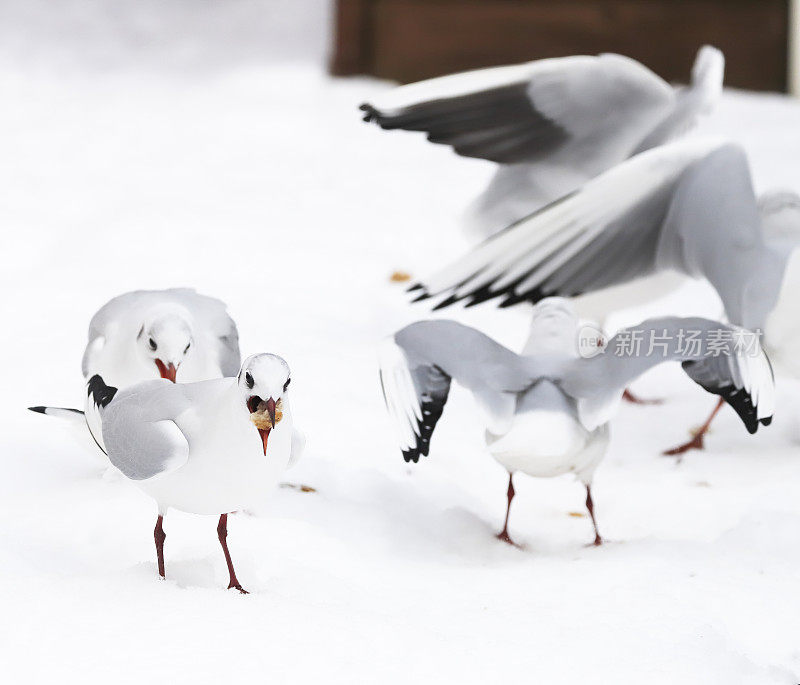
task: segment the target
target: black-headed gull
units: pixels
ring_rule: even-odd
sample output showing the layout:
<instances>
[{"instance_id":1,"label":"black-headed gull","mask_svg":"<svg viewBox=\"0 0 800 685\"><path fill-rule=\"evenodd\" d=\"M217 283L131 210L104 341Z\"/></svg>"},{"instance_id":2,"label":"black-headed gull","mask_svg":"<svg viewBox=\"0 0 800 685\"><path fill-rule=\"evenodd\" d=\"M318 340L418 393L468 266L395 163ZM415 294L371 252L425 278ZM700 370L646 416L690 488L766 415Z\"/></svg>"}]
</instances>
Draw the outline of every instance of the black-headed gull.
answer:
<instances>
[{"instance_id":1,"label":"black-headed gull","mask_svg":"<svg viewBox=\"0 0 800 685\"><path fill-rule=\"evenodd\" d=\"M237 376L192 383L173 384L164 380L145 381L118 391L97 375L90 378L89 387L92 410L98 417L108 458L117 469L158 503L158 517L154 532L159 574L165 578L163 517L171 507L191 514L220 515L218 533L230 575L229 587L245 592L237 579L226 541L228 513L257 506L277 483L284 470L299 458L305 442L302 433L294 428L289 400L290 369L282 358L273 354L257 354L246 358Z\"/></svg>"},{"instance_id":2,"label":"black-headed gull","mask_svg":"<svg viewBox=\"0 0 800 685\"><path fill-rule=\"evenodd\" d=\"M476 227L487 236L581 186L588 180L637 153L664 143L693 126L699 115L710 110L722 92L725 59L719 50L705 45L697 54L689 87L674 88L637 61L615 54L546 59L519 65L491 68L432 79L391 90L362 106L367 121L373 120L386 129L401 129L426 132L430 141L450 145L459 154L493 161L502 165L474 207Z\"/></svg>"},{"instance_id":3,"label":"black-headed gull","mask_svg":"<svg viewBox=\"0 0 800 685\"><path fill-rule=\"evenodd\" d=\"M626 385L650 368L665 361L681 361L686 374L708 392L718 395L733 407L750 433L770 423L774 408L774 382L770 365L755 335L743 329L700 318L667 318L651 320L619 332L600 353L590 358L577 354L578 319L568 299L550 298L535 306L529 341L520 356L476 330L453 321L441 320L416 322L400 330L381 348L380 377L386 405L396 426L404 459L415 462L429 453L432 434L445 406L452 380L470 390L486 418L486 450L509 471L508 504L504 528L498 537L509 542L508 515L514 494L513 475L518 471L537 477L551 477L572 472L586 486L586 506L595 526L595 544L601 544L591 497L591 478L607 447L609 422Z\"/></svg>"},{"instance_id":4,"label":"black-headed gull","mask_svg":"<svg viewBox=\"0 0 800 685\"><path fill-rule=\"evenodd\" d=\"M236 375L241 362L236 325L222 301L198 293L188 287L163 290L144 290L129 292L114 298L101 307L90 321L87 345L82 360L82 372L86 380L98 375L111 387L122 388L146 380L160 377L171 381L191 382ZM84 416L79 410L40 406L31 410L68 419L83 433ZM94 439L102 448L102 438L92 412L87 412L85 418ZM91 402L91 393L87 393L86 406Z\"/></svg>"},{"instance_id":5,"label":"black-headed gull","mask_svg":"<svg viewBox=\"0 0 800 685\"><path fill-rule=\"evenodd\" d=\"M800 242L800 198L790 194L773 194L758 200L754 192L747 157L738 145L711 140L684 140L643 152L588 182L584 187L507 228L433 276L412 287L422 299L437 295L447 296L435 309L463 300L469 306L500 297L501 308L554 295L576 296L579 315L601 322L610 312L638 305L693 278L704 278L715 288L722 301L729 322L764 334L764 347L779 364L787 360L796 375L800 328L795 305L799 259L792 256ZM677 454L703 446L703 436L711 424L708 420L692 440L668 453Z\"/></svg>"}]
</instances>

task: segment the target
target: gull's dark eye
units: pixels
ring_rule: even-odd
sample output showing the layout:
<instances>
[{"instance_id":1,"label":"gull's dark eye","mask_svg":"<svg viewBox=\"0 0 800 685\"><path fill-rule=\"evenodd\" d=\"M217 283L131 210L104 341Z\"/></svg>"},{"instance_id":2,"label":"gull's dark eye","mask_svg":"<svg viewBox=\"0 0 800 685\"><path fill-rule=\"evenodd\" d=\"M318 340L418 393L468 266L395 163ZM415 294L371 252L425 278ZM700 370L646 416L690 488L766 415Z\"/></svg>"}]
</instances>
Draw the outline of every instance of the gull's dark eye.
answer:
<instances>
[{"instance_id":1,"label":"gull's dark eye","mask_svg":"<svg viewBox=\"0 0 800 685\"><path fill-rule=\"evenodd\" d=\"M186 354L191 346L191 342L189 342L186 346L184 350L184 354Z\"/></svg>"},{"instance_id":2,"label":"gull's dark eye","mask_svg":"<svg viewBox=\"0 0 800 685\"><path fill-rule=\"evenodd\" d=\"M157 345L153 338L149 338L149 345L150 349L154 351L157 349Z\"/></svg>"},{"instance_id":3,"label":"gull's dark eye","mask_svg":"<svg viewBox=\"0 0 800 685\"><path fill-rule=\"evenodd\" d=\"M283 390L285 393L291 381L291 378L288 378L285 383L283 387Z\"/></svg>"},{"instance_id":4,"label":"gull's dark eye","mask_svg":"<svg viewBox=\"0 0 800 685\"><path fill-rule=\"evenodd\" d=\"M252 376L248 370L245 375L245 380L246 384L249 389L252 389L254 385L254 380Z\"/></svg>"}]
</instances>

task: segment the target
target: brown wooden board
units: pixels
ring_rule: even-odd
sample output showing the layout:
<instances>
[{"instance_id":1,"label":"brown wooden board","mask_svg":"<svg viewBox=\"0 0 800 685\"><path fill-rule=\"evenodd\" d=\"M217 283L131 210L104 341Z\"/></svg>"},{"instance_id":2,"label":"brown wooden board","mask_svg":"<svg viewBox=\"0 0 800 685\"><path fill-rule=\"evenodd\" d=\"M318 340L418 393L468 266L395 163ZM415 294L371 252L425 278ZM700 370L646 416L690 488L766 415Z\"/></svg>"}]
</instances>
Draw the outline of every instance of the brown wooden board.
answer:
<instances>
[{"instance_id":1,"label":"brown wooden board","mask_svg":"<svg viewBox=\"0 0 800 685\"><path fill-rule=\"evenodd\" d=\"M721 48L726 56L726 85L742 88L785 91L787 83L788 0L338 0L336 45L331 69L336 75L369 74L405 83L470 68L498 65L556 56L617 52L638 59L669 81L686 81L697 48L706 42Z\"/></svg>"}]
</instances>

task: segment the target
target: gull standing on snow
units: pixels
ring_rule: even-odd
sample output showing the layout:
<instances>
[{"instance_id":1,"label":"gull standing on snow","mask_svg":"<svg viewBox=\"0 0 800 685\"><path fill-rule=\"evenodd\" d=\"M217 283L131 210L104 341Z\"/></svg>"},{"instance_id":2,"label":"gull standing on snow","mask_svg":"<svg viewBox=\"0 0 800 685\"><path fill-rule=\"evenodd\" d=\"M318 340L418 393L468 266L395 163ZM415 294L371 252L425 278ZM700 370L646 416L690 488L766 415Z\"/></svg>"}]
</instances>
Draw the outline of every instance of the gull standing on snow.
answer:
<instances>
[{"instance_id":1,"label":"gull standing on snow","mask_svg":"<svg viewBox=\"0 0 800 685\"><path fill-rule=\"evenodd\" d=\"M763 345L775 361L800 376L800 323L796 302L800 263L795 249L800 243L800 198L791 194L773 194L758 200L754 194L747 157L738 145L706 140L683 140L642 153L587 183L583 188L507 228L432 277L411 287L421 293L417 299L446 294L436 309L464 300L469 306L500 297L502 308L551 296L578 296L578 312L583 317L602 322L609 313L642 303L656 291L679 286L689 279L704 278L714 287L722 301L729 322L764 335ZM676 455L703 446L703 437L722 402L691 441L667 453Z\"/></svg>"},{"instance_id":2,"label":"gull standing on snow","mask_svg":"<svg viewBox=\"0 0 800 685\"><path fill-rule=\"evenodd\" d=\"M431 437L446 404L452 380L470 390L486 418L486 450L509 472L508 501L504 527L498 537L509 543L508 520L514 494L513 475L519 471L535 477L552 477L572 472L586 487L586 505L594 525L596 546L602 542L596 523L591 492L592 475L605 454L608 441L608 424L627 385L650 368L665 361L681 361L686 374L704 389L730 403L750 433L771 422L774 409L774 382L769 361L759 346L757 337L748 331L700 318L667 318L652 320L619 332L606 346L606 351L591 358L578 357L577 349L578 319L568 299L550 297L535 306L530 337L521 356L474 329L449 320L419 321L398 331L381 349L380 379L387 408L397 428L403 456L407 462L429 454Z\"/></svg>"},{"instance_id":3,"label":"gull standing on snow","mask_svg":"<svg viewBox=\"0 0 800 685\"><path fill-rule=\"evenodd\" d=\"M172 381L191 382L236 375L241 362L236 325L227 312L226 305L219 300L199 294L188 288L176 289L129 292L114 298L104 305L91 319L87 343L82 362L82 371L86 381L98 375L111 386L121 388L149 379L162 378ZM49 407L32 407L33 411L66 418L83 424L84 414L78 410ZM84 416L96 443L102 447L102 439L99 427L93 420L94 414L88 410ZM87 410L91 401L91 387L86 400Z\"/></svg>"},{"instance_id":4,"label":"gull standing on snow","mask_svg":"<svg viewBox=\"0 0 800 685\"><path fill-rule=\"evenodd\" d=\"M110 300L92 318L82 364L83 376L88 379L97 373L115 387L122 387L151 378L165 378L172 381L190 382L235 375L241 363L236 325L220 300L199 294L188 288L130 292Z\"/></svg>"},{"instance_id":5,"label":"gull standing on snow","mask_svg":"<svg viewBox=\"0 0 800 685\"><path fill-rule=\"evenodd\" d=\"M500 165L491 182L474 206L478 229L488 236L544 205L582 186L585 182L635 154L664 143L692 127L701 114L709 112L721 96L724 72L724 57L718 49L704 45L697 54L689 87L674 88L640 63L622 55L576 56L540 60L519 65L491 68L437 78L396 88L361 106L366 121L374 121L384 128L427 132L429 141L449 145L460 155L493 161Z\"/></svg>"},{"instance_id":6,"label":"gull standing on snow","mask_svg":"<svg viewBox=\"0 0 800 685\"><path fill-rule=\"evenodd\" d=\"M98 417L109 460L128 478L158 503L158 516L154 533L160 577L165 577L163 517L170 508L194 514L219 515L218 536L225 555L230 578L229 587L246 593L237 579L226 541L228 513L257 506L277 483L283 471L298 459L304 446L304 437L293 425L289 401L290 370L282 357L271 354L257 354L247 358L237 376L194 383L173 384L163 380L145 381L121 390L108 386L100 376L94 376L89 382L92 410Z\"/></svg>"}]
</instances>

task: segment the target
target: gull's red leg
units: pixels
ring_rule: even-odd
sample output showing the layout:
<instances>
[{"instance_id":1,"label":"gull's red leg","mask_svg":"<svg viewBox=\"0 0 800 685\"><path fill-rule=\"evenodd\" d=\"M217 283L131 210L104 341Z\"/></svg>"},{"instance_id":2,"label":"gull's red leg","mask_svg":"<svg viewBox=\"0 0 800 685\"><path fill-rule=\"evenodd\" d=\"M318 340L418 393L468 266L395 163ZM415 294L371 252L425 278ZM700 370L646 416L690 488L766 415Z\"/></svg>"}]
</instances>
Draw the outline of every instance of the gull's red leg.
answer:
<instances>
[{"instance_id":1,"label":"gull's red leg","mask_svg":"<svg viewBox=\"0 0 800 685\"><path fill-rule=\"evenodd\" d=\"M590 485L586 484L586 490L587 494L586 499L586 507L590 515L594 527L595 535L594 545L597 546L601 545L603 541L600 535L594 513L594 507L590 489Z\"/></svg>"},{"instance_id":2,"label":"gull's red leg","mask_svg":"<svg viewBox=\"0 0 800 685\"><path fill-rule=\"evenodd\" d=\"M706 421L699 429L691 440L679 446L663 452L664 456L680 456L693 449L704 449L704 436L709 430L714 419L724 404L724 401L721 397L714 409Z\"/></svg>"},{"instance_id":3,"label":"gull's red leg","mask_svg":"<svg viewBox=\"0 0 800 685\"><path fill-rule=\"evenodd\" d=\"M503 530L496 536L498 539L514 546L518 546L510 537L508 530L508 526L511 503L515 495L515 491L513 485L513 475L509 472L509 483L507 493L507 508Z\"/></svg>"},{"instance_id":4,"label":"gull's red leg","mask_svg":"<svg viewBox=\"0 0 800 685\"><path fill-rule=\"evenodd\" d=\"M244 595L249 593L242 588L236 576L232 560L227 544L227 514L221 514L217 529L218 537L224 553L229 572L230 581L228 589L234 588Z\"/></svg>"},{"instance_id":5,"label":"gull's red leg","mask_svg":"<svg viewBox=\"0 0 800 685\"><path fill-rule=\"evenodd\" d=\"M663 400L659 399L643 399L634 394L629 390L630 389L625 388L623 395L623 400L633 404L644 405L658 405L663 404Z\"/></svg>"},{"instance_id":6,"label":"gull's red leg","mask_svg":"<svg viewBox=\"0 0 800 685\"><path fill-rule=\"evenodd\" d=\"M163 578L165 578L164 552L163 552L166 535L163 530L163 515L159 514L157 520L154 532L154 536L157 554L158 569L159 575Z\"/></svg>"}]
</instances>

